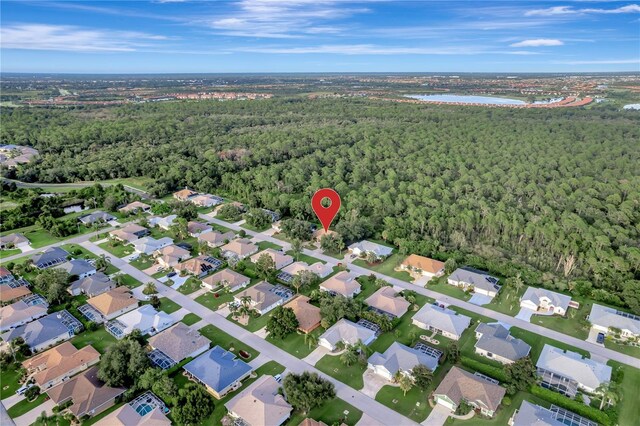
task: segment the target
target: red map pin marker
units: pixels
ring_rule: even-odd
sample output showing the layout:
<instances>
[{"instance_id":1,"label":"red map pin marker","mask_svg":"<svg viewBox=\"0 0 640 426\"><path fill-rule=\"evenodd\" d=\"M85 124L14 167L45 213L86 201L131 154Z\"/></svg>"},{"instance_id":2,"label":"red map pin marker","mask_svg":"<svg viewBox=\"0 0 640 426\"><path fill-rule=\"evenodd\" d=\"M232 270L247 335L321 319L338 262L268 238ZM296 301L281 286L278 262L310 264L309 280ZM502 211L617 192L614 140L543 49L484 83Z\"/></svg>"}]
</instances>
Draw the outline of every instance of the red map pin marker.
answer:
<instances>
[{"instance_id":1,"label":"red map pin marker","mask_svg":"<svg viewBox=\"0 0 640 426\"><path fill-rule=\"evenodd\" d=\"M323 188L316 191L311 200L312 208L322 224L325 231L326 232L339 210L341 205L341 200L339 195L335 190L328 188ZM324 207L321 202L324 198L328 198L331 203L328 207Z\"/></svg>"}]
</instances>

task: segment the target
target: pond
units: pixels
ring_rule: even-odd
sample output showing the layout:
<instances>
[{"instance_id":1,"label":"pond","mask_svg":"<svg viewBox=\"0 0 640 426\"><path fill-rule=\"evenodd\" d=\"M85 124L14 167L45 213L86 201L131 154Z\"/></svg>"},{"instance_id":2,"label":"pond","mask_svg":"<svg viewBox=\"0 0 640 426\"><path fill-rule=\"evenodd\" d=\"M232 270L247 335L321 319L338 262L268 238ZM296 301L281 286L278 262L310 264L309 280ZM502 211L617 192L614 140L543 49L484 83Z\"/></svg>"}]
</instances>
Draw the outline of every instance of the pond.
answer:
<instances>
[{"instance_id":1,"label":"pond","mask_svg":"<svg viewBox=\"0 0 640 426\"><path fill-rule=\"evenodd\" d=\"M430 102L464 103L473 104L500 105L525 105L526 101L506 98L484 96L462 95L407 95L404 97Z\"/></svg>"}]
</instances>

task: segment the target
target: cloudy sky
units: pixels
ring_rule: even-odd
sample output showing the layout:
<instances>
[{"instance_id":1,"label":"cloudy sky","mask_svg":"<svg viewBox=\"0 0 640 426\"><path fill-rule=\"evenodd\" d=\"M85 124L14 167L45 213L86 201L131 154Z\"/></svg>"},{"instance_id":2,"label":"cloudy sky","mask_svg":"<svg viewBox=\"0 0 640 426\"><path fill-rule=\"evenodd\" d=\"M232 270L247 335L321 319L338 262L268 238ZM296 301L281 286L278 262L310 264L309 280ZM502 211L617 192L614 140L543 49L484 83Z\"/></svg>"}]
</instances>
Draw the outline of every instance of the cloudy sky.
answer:
<instances>
[{"instance_id":1,"label":"cloudy sky","mask_svg":"<svg viewBox=\"0 0 640 426\"><path fill-rule=\"evenodd\" d=\"M0 69L4 72L130 73L219 72L471 72L640 71L640 4L615 1L448 1L426 0L403 1L275 0L203 1L162 0L152 1L19 1L3 0L0 4Z\"/></svg>"}]
</instances>

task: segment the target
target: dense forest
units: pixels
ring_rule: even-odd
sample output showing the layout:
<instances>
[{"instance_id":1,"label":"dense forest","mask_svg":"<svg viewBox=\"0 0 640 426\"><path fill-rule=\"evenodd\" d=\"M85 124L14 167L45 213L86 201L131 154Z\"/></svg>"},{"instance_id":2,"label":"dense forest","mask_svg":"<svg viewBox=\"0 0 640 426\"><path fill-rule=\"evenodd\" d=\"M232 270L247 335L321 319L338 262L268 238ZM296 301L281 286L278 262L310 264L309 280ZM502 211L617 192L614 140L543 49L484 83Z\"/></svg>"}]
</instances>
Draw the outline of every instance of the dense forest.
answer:
<instances>
[{"instance_id":1,"label":"dense forest","mask_svg":"<svg viewBox=\"0 0 640 426\"><path fill-rule=\"evenodd\" d=\"M640 252L640 114L582 109L533 110L417 105L365 100L333 100L274 99L254 102L174 102L91 109L2 109L2 142L35 146L42 154L41 160L15 172L13 177L27 181L62 182L143 176L156 180L151 191L159 196L184 186L232 197L251 205L268 208L299 219L313 219L309 198L318 187L335 187L344 202L335 225L348 241L366 237L382 238L399 246L402 252L413 252L440 258L454 257L459 261L486 268L505 277L520 273L525 282L569 291L593 287L587 294L599 300L640 310Z\"/></svg>"}]
</instances>

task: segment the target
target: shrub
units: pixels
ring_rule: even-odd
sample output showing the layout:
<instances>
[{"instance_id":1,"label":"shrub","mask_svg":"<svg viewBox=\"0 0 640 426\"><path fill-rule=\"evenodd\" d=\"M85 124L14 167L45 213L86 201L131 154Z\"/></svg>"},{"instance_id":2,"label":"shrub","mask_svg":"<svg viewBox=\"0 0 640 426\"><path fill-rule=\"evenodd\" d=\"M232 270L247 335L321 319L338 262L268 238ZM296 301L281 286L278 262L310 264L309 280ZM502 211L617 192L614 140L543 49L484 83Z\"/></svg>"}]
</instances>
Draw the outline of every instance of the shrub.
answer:
<instances>
[{"instance_id":1,"label":"shrub","mask_svg":"<svg viewBox=\"0 0 640 426\"><path fill-rule=\"evenodd\" d=\"M579 401L571 399L561 394L539 386L534 386L530 389L532 394L553 404L574 412L579 415L586 417L599 423L606 426L612 425L612 422L609 416L605 413L595 408L585 405Z\"/></svg>"},{"instance_id":2,"label":"shrub","mask_svg":"<svg viewBox=\"0 0 640 426\"><path fill-rule=\"evenodd\" d=\"M485 364L470 358L466 357L461 357L461 363L465 366L502 382L507 382L507 378L505 373L503 369Z\"/></svg>"}]
</instances>

